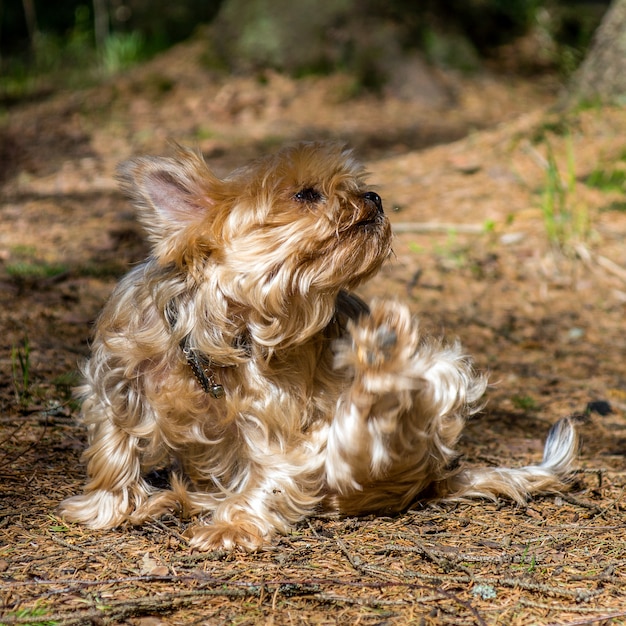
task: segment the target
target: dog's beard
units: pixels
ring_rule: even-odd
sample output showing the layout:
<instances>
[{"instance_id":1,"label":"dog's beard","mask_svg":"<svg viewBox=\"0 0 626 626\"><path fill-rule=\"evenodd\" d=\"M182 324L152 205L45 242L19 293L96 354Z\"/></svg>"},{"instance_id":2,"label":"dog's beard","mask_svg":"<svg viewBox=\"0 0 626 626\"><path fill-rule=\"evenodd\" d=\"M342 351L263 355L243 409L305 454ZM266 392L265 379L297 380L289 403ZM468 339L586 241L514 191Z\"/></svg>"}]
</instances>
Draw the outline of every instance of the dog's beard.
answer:
<instances>
[{"instance_id":1,"label":"dog's beard","mask_svg":"<svg viewBox=\"0 0 626 626\"><path fill-rule=\"evenodd\" d=\"M303 245L293 247L274 243L274 248L261 247L262 235L254 246L254 250L266 249L262 257L253 252L247 257L243 250L231 255L229 262L215 266L207 264L201 287L190 292L204 301L197 301L194 310L203 310L205 317L199 327L230 329L233 336L248 333L255 344L273 349L282 348L303 342L325 328L334 315L336 298L340 291L354 288L378 271L390 252L390 228L387 219L383 217L370 224L354 226L339 236L330 238L318 250L306 250ZM192 333L199 328L193 324Z\"/></svg>"}]
</instances>

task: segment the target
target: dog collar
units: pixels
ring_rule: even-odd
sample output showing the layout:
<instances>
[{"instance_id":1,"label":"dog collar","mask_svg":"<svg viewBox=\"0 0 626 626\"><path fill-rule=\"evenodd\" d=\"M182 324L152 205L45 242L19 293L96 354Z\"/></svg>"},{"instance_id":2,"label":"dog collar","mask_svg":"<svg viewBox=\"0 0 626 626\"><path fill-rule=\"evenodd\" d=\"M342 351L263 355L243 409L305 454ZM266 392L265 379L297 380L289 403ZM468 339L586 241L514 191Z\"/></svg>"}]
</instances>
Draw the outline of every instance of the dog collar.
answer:
<instances>
[{"instance_id":1,"label":"dog collar","mask_svg":"<svg viewBox=\"0 0 626 626\"><path fill-rule=\"evenodd\" d=\"M188 339L184 338L180 345L187 362L197 381L205 392L214 398L219 399L225 397L225 391L223 386L216 381L214 372L211 370L212 363L211 359L188 345Z\"/></svg>"},{"instance_id":2,"label":"dog collar","mask_svg":"<svg viewBox=\"0 0 626 626\"><path fill-rule=\"evenodd\" d=\"M202 388L204 392L216 399L225 397L225 391L223 385L216 381L215 374L212 369L213 364L212 359L189 345L189 335L181 340L179 344L187 363L198 383ZM165 309L165 318L171 330L174 328L178 315L177 309L174 301L171 301Z\"/></svg>"},{"instance_id":3,"label":"dog collar","mask_svg":"<svg viewBox=\"0 0 626 626\"><path fill-rule=\"evenodd\" d=\"M198 383L205 393L216 399L224 398L226 389L217 380L213 369L215 365L211 358L190 345L189 336L185 336L179 344L187 363ZM369 315L369 308L365 302L353 293L342 290L337 294L335 306L335 318L334 322L343 327L349 319L355 320L364 315ZM165 309L165 317L171 329L173 329L178 315L175 302L171 301ZM246 347L245 336L238 339L242 346ZM230 367L226 365L217 367Z\"/></svg>"}]
</instances>

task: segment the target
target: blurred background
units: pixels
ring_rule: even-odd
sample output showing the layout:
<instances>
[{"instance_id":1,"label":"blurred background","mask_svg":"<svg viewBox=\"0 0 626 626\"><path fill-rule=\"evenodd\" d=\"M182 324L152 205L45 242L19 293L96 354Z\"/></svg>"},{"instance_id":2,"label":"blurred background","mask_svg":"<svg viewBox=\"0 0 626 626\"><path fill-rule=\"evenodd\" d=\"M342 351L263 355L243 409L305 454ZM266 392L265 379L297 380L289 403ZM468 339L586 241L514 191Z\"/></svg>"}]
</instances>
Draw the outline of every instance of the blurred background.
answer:
<instances>
[{"instance_id":1,"label":"blurred background","mask_svg":"<svg viewBox=\"0 0 626 626\"><path fill-rule=\"evenodd\" d=\"M343 71L354 76L353 89L379 92L384 89L407 90L407 59L466 73L485 70L533 74L550 72L566 79L578 66L609 3L605 0L560 1L556 0L304 0L179 0L95 0L88 2L77 0L1 0L0 5L0 104L33 97L61 88L80 87L141 62L183 40L193 37L204 42L204 62L209 69L239 72L271 68L297 76Z\"/></svg>"},{"instance_id":2,"label":"blurred background","mask_svg":"<svg viewBox=\"0 0 626 626\"><path fill-rule=\"evenodd\" d=\"M257 624L330 623L336 614L340 624L560 624L623 623L626 600L626 540L624 524L626 417L626 1L513 0L0 0L0 327L0 485L0 609L1 624ZM68 526L54 515L58 502L82 488L85 431L75 423L80 408L71 391L80 379L76 364L87 355L94 322L119 277L151 253L143 232L115 180L118 163L134 155L169 153L175 141L201 151L209 168L219 176L288 142L305 139L344 141L365 164L394 229L394 254L373 280L359 288L362 297L398 297L420 316L421 332L459 339L491 382L486 409L469 423L461 444L467 463L520 466L538 461L549 425L565 415L584 416L583 446L574 494L515 507L498 503L458 504L453 510L418 508L398 518L315 520L262 555L239 555L195 560L183 537L186 522L170 517L145 529L99 532ZM353 585L303 586L318 575ZM161 563L175 575L144 582L143 575L162 571ZM201 583L213 570L225 584Z\"/></svg>"}]
</instances>

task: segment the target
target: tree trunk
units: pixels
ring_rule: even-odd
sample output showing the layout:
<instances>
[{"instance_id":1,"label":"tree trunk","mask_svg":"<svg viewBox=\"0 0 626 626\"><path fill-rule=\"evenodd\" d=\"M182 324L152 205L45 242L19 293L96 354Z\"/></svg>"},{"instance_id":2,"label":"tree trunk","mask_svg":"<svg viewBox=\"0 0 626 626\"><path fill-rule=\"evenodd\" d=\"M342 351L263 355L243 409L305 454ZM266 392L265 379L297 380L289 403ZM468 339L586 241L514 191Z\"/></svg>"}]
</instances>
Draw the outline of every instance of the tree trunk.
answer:
<instances>
[{"instance_id":1,"label":"tree trunk","mask_svg":"<svg viewBox=\"0 0 626 626\"><path fill-rule=\"evenodd\" d=\"M23 5L26 23L32 50L35 51L37 34L38 31L35 6L33 0L23 0Z\"/></svg>"},{"instance_id":2,"label":"tree trunk","mask_svg":"<svg viewBox=\"0 0 626 626\"><path fill-rule=\"evenodd\" d=\"M109 33L109 17L106 0L93 0L94 14L94 29L96 48L99 55L103 54L105 46Z\"/></svg>"},{"instance_id":3,"label":"tree trunk","mask_svg":"<svg viewBox=\"0 0 626 626\"><path fill-rule=\"evenodd\" d=\"M569 98L570 104L596 102L626 104L626 0L613 0L599 27L596 32L589 51L584 61L574 76L569 88Z\"/></svg>"}]
</instances>

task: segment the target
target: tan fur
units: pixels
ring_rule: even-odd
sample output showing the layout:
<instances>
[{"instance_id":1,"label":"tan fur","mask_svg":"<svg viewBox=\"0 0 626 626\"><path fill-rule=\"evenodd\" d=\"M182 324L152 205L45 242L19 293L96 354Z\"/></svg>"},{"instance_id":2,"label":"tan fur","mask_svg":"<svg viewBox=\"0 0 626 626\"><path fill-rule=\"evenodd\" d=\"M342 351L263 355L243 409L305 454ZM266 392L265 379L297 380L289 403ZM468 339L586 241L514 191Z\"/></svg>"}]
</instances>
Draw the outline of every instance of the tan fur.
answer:
<instances>
[{"instance_id":1,"label":"tan fur","mask_svg":"<svg viewBox=\"0 0 626 626\"><path fill-rule=\"evenodd\" d=\"M391 252L391 230L378 196L366 189L363 170L349 152L333 144L307 143L292 146L219 180L196 153L180 148L172 158L138 158L120 166L120 181L134 201L153 248L152 256L121 280L99 318L89 361L84 366L82 418L89 431L85 492L61 503L64 518L99 528L139 522L174 509L188 516L211 512L210 523L191 527L191 545L198 549L242 547L253 551L303 517L322 507L344 513L404 510L426 492L447 498L507 496L522 502L531 492L558 490L575 454L576 437L570 422L560 422L549 439L542 464L520 469L454 469L455 447L467 417L475 410L486 385L458 346L423 338L406 305L377 299L369 309L348 291L374 275ZM182 351L185 346L201 357L208 377L225 391L223 398L205 392ZM174 466L170 489L158 490L145 479L150 470Z\"/></svg>"}]
</instances>

